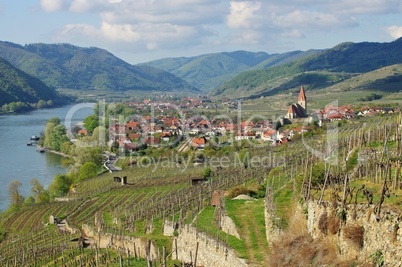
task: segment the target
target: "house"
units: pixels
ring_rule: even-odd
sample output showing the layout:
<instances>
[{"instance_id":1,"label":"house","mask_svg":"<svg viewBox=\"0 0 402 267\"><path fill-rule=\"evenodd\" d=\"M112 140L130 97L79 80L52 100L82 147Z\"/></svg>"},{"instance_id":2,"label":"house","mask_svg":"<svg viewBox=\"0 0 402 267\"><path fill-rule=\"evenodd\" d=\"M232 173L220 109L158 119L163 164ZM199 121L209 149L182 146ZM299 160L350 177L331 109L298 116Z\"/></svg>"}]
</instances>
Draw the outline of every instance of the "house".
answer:
<instances>
[{"instance_id":1,"label":"house","mask_svg":"<svg viewBox=\"0 0 402 267\"><path fill-rule=\"evenodd\" d=\"M86 136L88 133L89 132L85 129L80 129L77 134L81 136Z\"/></svg>"},{"instance_id":2,"label":"house","mask_svg":"<svg viewBox=\"0 0 402 267\"><path fill-rule=\"evenodd\" d=\"M130 143L126 143L128 144L124 144L124 147L125 151L129 152L133 152L139 149L140 148L136 145L138 144Z\"/></svg>"},{"instance_id":3,"label":"house","mask_svg":"<svg viewBox=\"0 0 402 267\"><path fill-rule=\"evenodd\" d=\"M140 123L138 122L132 121L133 120L129 121L129 122L125 124L125 130L128 131L132 131L140 127Z\"/></svg>"},{"instance_id":4,"label":"house","mask_svg":"<svg viewBox=\"0 0 402 267\"><path fill-rule=\"evenodd\" d=\"M292 129L292 133L296 132L300 134L302 134L302 133L310 131L310 127L306 126L302 125L304 126L299 126Z\"/></svg>"},{"instance_id":5,"label":"house","mask_svg":"<svg viewBox=\"0 0 402 267\"><path fill-rule=\"evenodd\" d=\"M276 141L278 138L278 132L276 130L270 129L266 131L265 131L261 137L261 140L266 141Z\"/></svg>"},{"instance_id":6,"label":"house","mask_svg":"<svg viewBox=\"0 0 402 267\"><path fill-rule=\"evenodd\" d=\"M250 131L247 132L238 134L236 134L235 139L236 140L238 141L243 140L249 140L254 139L256 138L256 134L254 132Z\"/></svg>"},{"instance_id":7,"label":"house","mask_svg":"<svg viewBox=\"0 0 402 267\"><path fill-rule=\"evenodd\" d=\"M144 141L144 143L148 146L155 147L159 147L160 142L160 138L159 138L152 136L147 137Z\"/></svg>"},{"instance_id":8,"label":"house","mask_svg":"<svg viewBox=\"0 0 402 267\"><path fill-rule=\"evenodd\" d=\"M201 137L199 138L195 137L194 139L193 137L192 143L192 147L196 149L204 149L206 144L206 140L205 137Z\"/></svg>"},{"instance_id":9,"label":"house","mask_svg":"<svg viewBox=\"0 0 402 267\"><path fill-rule=\"evenodd\" d=\"M134 140L138 140L141 136L141 134L139 133L129 133L128 136L129 139Z\"/></svg>"},{"instance_id":10,"label":"house","mask_svg":"<svg viewBox=\"0 0 402 267\"><path fill-rule=\"evenodd\" d=\"M303 85L302 87L301 85L297 103L291 105L288 110L286 117L287 119L306 118L307 116L307 100L304 88Z\"/></svg>"}]
</instances>

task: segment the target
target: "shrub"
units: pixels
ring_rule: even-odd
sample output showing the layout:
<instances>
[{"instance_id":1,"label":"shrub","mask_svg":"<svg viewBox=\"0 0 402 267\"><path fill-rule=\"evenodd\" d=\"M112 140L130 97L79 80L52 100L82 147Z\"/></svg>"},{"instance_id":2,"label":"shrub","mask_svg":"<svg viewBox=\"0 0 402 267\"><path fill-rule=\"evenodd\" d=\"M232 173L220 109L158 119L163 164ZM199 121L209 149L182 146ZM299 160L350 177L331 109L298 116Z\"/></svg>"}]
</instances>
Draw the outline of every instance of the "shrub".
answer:
<instances>
[{"instance_id":1,"label":"shrub","mask_svg":"<svg viewBox=\"0 0 402 267\"><path fill-rule=\"evenodd\" d=\"M228 193L228 197L230 198L234 198L238 196L243 194L246 195L250 195L250 191L251 193L252 191L244 186L240 185L242 186L237 186L231 189Z\"/></svg>"}]
</instances>

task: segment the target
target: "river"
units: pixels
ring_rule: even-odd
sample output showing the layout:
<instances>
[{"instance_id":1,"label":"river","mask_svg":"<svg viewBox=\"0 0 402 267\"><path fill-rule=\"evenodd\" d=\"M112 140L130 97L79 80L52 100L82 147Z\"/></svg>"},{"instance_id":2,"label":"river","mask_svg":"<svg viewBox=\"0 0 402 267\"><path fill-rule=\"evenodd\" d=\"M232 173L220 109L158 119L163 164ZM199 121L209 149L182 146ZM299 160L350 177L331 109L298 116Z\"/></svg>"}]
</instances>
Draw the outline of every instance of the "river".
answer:
<instances>
[{"instance_id":1,"label":"river","mask_svg":"<svg viewBox=\"0 0 402 267\"><path fill-rule=\"evenodd\" d=\"M0 211L6 209L9 205L7 188L9 183L13 180L17 179L22 183L21 192L24 197L30 195L30 180L34 178L38 179L40 183L46 187L50 184L56 174L66 172L66 168L62 166L62 157L52 153L40 153L36 151L35 146L27 146L31 136L35 135L39 136L44 129L47 120L54 117L59 117L64 124L67 115L76 109L79 109L71 116L71 126L80 122L85 118L93 113L93 104L87 103L82 104L70 105L57 108L36 110L28 113L13 115L4 115L0 116L0 151L1 155L0 164ZM69 114L66 121L69 121Z\"/></svg>"}]
</instances>

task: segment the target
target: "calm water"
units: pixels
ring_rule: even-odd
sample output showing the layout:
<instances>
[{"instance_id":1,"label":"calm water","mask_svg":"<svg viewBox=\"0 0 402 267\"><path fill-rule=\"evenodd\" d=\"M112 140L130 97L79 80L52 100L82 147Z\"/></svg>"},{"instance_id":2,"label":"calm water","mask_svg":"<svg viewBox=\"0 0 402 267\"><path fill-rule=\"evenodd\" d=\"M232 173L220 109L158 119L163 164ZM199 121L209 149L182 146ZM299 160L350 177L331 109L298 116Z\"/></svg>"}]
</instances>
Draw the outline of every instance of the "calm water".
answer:
<instances>
[{"instance_id":1,"label":"calm water","mask_svg":"<svg viewBox=\"0 0 402 267\"><path fill-rule=\"evenodd\" d=\"M36 178L46 187L50 184L54 176L59 173L65 173L66 169L61 164L61 156L50 153L42 153L36 152L35 146L28 146L26 145L32 135L39 135L44 129L47 120L54 117L58 117L64 122L69 111L81 106L68 105L60 108L39 110L24 114L0 116L0 192L0 210L6 209L8 205L8 196L7 187L11 180L18 179L22 184L21 192L26 198L30 193L30 185L29 183L32 178ZM93 108L86 107L77 110L71 118L72 125L82 121L87 116L93 113ZM90 106L90 104L79 104L82 106Z\"/></svg>"}]
</instances>

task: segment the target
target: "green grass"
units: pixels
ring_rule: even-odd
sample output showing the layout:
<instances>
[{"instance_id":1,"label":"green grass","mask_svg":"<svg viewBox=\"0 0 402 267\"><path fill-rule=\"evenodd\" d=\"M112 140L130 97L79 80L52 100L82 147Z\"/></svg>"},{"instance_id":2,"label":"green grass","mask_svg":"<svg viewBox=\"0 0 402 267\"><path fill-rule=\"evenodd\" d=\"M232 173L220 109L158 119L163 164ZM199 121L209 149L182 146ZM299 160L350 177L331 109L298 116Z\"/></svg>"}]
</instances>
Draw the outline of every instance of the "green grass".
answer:
<instances>
[{"instance_id":1,"label":"green grass","mask_svg":"<svg viewBox=\"0 0 402 267\"><path fill-rule=\"evenodd\" d=\"M241 237L244 242L246 250L243 252L247 254L246 258L251 262L262 264L267 263L267 259L266 256L269 250L266 235L265 222L264 209L265 207L263 199L253 200L255 201L225 199L227 215L232 219L236 226Z\"/></svg>"},{"instance_id":2,"label":"green grass","mask_svg":"<svg viewBox=\"0 0 402 267\"><path fill-rule=\"evenodd\" d=\"M214 222L214 214L215 208L211 206L206 207L200 212L194 225L196 227L201 231L206 233L212 237L217 238L223 242L227 241L227 244L236 251L239 257L242 258L247 259L247 250L244 241L237 238L233 236L227 234L218 228Z\"/></svg>"}]
</instances>

